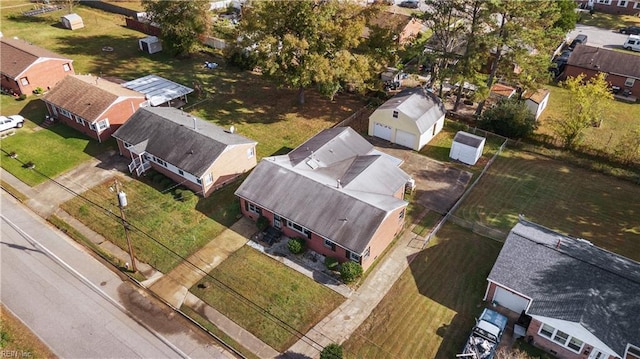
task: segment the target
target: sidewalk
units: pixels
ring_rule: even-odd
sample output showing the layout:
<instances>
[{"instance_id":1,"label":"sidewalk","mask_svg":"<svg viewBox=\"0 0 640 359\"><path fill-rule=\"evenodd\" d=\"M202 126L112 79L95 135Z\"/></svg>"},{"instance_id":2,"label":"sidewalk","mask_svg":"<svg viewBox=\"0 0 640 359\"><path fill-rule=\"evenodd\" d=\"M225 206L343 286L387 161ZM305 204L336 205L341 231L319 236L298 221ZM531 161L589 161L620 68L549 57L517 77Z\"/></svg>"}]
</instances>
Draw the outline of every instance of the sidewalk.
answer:
<instances>
[{"instance_id":1,"label":"sidewalk","mask_svg":"<svg viewBox=\"0 0 640 359\"><path fill-rule=\"evenodd\" d=\"M322 348L332 343L343 343L362 324L384 297L399 277L408 267L410 258L422 250L423 239L411 231L415 224L408 227L402 236L378 266L375 267L357 291L341 305L305 334L323 347L309 343L304 338L295 343L287 352L294 354L298 354L312 358L318 357ZM419 222L429 210L424 210L414 221Z\"/></svg>"}]
</instances>

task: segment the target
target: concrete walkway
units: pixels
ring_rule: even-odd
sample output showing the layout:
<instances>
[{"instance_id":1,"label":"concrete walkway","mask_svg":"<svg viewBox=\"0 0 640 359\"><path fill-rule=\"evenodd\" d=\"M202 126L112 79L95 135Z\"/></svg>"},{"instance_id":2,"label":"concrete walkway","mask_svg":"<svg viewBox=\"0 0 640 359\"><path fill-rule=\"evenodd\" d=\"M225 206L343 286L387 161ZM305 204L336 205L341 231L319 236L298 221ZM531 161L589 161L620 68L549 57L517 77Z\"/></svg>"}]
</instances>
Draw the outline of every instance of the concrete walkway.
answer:
<instances>
[{"instance_id":1,"label":"concrete walkway","mask_svg":"<svg viewBox=\"0 0 640 359\"><path fill-rule=\"evenodd\" d=\"M423 239L411 231L415 224L407 228L402 236L390 251L386 255L380 264L373 269L364 282L353 295L309 331L305 335L316 343L310 343L310 340L304 338L295 343L287 352L293 354L297 354L312 358L317 358L324 347L332 343L343 343L363 323L384 297L399 277L408 267L410 259L422 250ZM429 210L425 210L414 219L417 224L426 214Z\"/></svg>"},{"instance_id":2,"label":"concrete walkway","mask_svg":"<svg viewBox=\"0 0 640 359\"><path fill-rule=\"evenodd\" d=\"M243 246L251 235L256 230L255 223L245 218L245 220L239 220L231 227L225 230L218 236L178 265L168 273L155 281L146 281L142 283L175 308L181 308L189 289L230 255Z\"/></svg>"}]
</instances>

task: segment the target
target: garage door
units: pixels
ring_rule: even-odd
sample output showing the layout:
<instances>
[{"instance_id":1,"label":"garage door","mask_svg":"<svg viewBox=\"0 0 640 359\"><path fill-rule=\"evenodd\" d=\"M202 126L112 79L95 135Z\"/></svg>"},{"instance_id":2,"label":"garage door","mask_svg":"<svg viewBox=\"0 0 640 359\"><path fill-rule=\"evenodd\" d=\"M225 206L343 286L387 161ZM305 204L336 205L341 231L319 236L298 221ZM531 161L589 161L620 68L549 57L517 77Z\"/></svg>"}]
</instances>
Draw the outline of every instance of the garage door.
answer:
<instances>
[{"instance_id":1,"label":"garage door","mask_svg":"<svg viewBox=\"0 0 640 359\"><path fill-rule=\"evenodd\" d=\"M396 140L395 142L400 145L413 149L415 146L416 141L416 137L415 135L401 130L397 130L396 135Z\"/></svg>"},{"instance_id":2,"label":"garage door","mask_svg":"<svg viewBox=\"0 0 640 359\"><path fill-rule=\"evenodd\" d=\"M528 305L528 299L522 297L512 293L500 287L497 287L494 297L494 301L498 303L499 305L507 308L517 313L521 313Z\"/></svg>"},{"instance_id":3,"label":"garage door","mask_svg":"<svg viewBox=\"0 0 640 359\"><path fill-rule=\"evenodd\" d=\"M377 137L390 141L391 140L392 128L388 126L378 123L374 123L374 136Z\"/></svg>"}]
</instances>

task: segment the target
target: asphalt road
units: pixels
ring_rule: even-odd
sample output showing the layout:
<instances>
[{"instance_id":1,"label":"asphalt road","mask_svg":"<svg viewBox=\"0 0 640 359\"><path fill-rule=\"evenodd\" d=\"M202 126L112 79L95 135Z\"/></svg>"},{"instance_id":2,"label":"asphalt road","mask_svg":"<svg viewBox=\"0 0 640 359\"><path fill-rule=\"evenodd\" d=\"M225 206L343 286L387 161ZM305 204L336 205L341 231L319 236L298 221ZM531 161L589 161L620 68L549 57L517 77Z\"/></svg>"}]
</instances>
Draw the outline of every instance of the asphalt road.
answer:
<instances>
[{"instance_id":1,"label":"asphalt road","mask_svg":"<svg viewBox=\"0 0 640 359\"><path fill-rule=\"evenodd\" d=\"M7 195L1 192L0 199L1 212L0 217L0 301L20 319L60 357L69 358L173 358L182 357L229 358L233 356L214 344L213 340L197 330L185 326L182 318L163 308L106 268L76 244L69 241Z\"/></svg>"},{"instance_id":2,"label":"asphalt road","mask_svg":"<svg viewBox=\"0 0 640 359\"><path fill-rule=\"evenodd\" d=\"M595 47L599 47L609 49L622 49L622 46L628 37L629 36L612 30L604 29L596 27L579 24L576 24L576 28L567 34L567 40L569 44L579 34L584 34L588 36L587 45Z\"/></svg>"}]
</instances>

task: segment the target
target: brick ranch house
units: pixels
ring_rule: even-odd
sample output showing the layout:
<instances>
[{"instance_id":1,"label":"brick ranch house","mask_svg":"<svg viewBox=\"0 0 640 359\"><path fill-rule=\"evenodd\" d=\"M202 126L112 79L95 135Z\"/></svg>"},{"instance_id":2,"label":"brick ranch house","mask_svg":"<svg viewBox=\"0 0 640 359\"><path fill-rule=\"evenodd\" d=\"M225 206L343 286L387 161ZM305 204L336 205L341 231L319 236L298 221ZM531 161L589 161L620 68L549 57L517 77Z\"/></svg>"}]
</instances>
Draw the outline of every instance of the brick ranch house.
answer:
<instances>
[{"instance_id":1,"label":"brick ranch house","mask_svg":"<svg viewBox=\"0 0 640 359\"><path fill-rule=\"evenodd\" d=\"M525 335L535 345L562 359L611 359L615 358L640 359L640 263L602 249L585 240L562 235L521 218L519 223L511 230L487 279L488 283L485 299L517 313L524 311L531 320Z\"/></svg>"},{"instance_id":2,"label":"brick ranch house","mask_svg":"<svg viewBox=\"0 0 640 359\"><path fill-rule=\"evenodd\" d=\"M601 12L612 14L631 15L635 15L640 14L640 0L575 0L578 6L583 9L588 9L592 8L596 11Z\"/></svg>"},{"instance_id":3,"label":"brick ranch house","mask_svg":"<svg viewBox=\"0 0 640 359\"><path fill-rule=\"evenodd\" d=\"M22 40L12 39L2 37L0 40L0 83L3 89L8 89L18 94L30 94L38 87L47 90L53 87L66 76L74 74L73 61L60 55L50 51L28 43Z\"/></svg>"},{"instance_id":4,"label":"brick ranch house","mask_svg":"<svg viewBox=\"0 0 640 359\"><path fill-rule=\"evenodd\" d=\"M242 214L256 221L261 216L266 217L271 225L288 237L300 237L306 239L307 248L325 256L333 257L342 262L350 260L361 264L365 272L403 228L407 203L403 199L405 187L410 177L398 167L401 161L378 151L354 130L348 127L338 127L322 131L286 155L268 157L261 160L256 167L235 193L240 198Z\"/></svg>"},{"instance_id":5,"label":"brick ranch house","mask_svg":"<svg viewBox=\"0 0 640 359\"><path fill-rule=\"evenodd\" d=\"M147 107L138 109L130 119L112 135L117 141L120 154L131 159L129 170L139 176L147 170L152 168L184 186L205 197L217 189L255 166L257 162L255 150L256 142L171 107Z\"/></svg>"},{"instance_id":6,"label":"brick ranch house","mask_svg":"<svg viewBox=\"0 0 640 359\"><path fill-rule=\"evenodd\" d=\"M575 77L583 73L586 75L585 79L587 80L601 72L607 73L606 79L612 86L616 86L623 90L625 89L630 90L633 96L640 97L640 58L633 54L626 53L584 45L578 45L573 51L569 58L565 68L564 75L566 77L570 76Z\"/></svg>"},{"instance_id":7,"label":"brick ranch house","mask_svg":"<svg viewBox=\"0 0 640 359\"><path fill-rule=\"evenodd\" d=\"M145 95L141 93L127 89L116 83L97 77L89 75L75 75L66 77L53 89L43 96L43 100L46 104L50 116L100 142L105 140L136 111L145 100Z\"/></svg>"}]
</instances>

